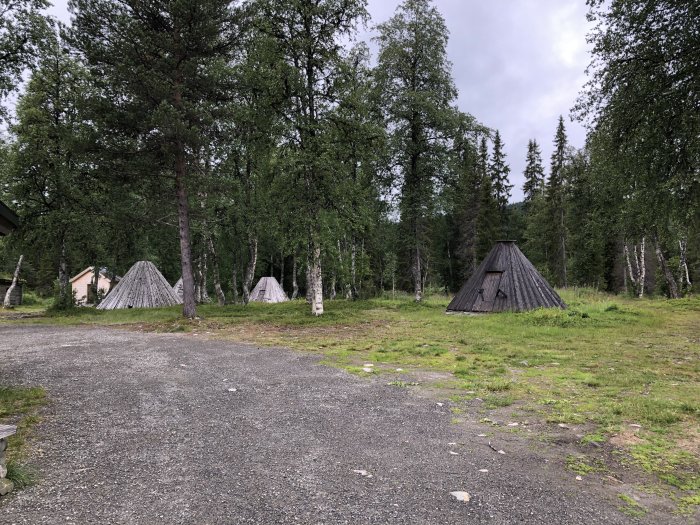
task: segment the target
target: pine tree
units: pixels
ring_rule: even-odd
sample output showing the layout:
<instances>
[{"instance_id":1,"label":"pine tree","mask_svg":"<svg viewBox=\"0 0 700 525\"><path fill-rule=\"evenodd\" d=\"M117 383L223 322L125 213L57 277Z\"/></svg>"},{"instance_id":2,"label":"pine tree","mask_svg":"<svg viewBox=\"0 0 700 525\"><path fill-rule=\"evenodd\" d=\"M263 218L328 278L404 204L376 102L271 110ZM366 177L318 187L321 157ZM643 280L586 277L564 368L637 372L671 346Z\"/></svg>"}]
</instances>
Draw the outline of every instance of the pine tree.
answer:
<instances>
[{"instance_id":1,"label":"pine tree","mask_svg":"<svg viewBox=\"0 0 700 525\"><path fill-rule=\"evenodd\" d=\"M85 55L105 103L103 118L111 121L111 128L128 137L140 137L136 159L149 156L151 173L171 179L174 202L177 206L184 304L183 315L192 319L196 314L191 242L189 193L193 184L193 167L212 124L224 110L229 86L226 70L237 44L238 19L237 12L228 0L194 0L124 3L107 0L75 0L72 4L75 16L71 35L79 50Z\"/></svg>"},{"instance_id":2,"label":"pine tree","mask_svg":"<svg viewBox=\"0 0 700 525\"><path fill-rule=\"evenodd\" d=\"M545 177L540 148L536 140L533 139L528 141L528 146L526 160L526 166L524 172L525 181L523 185L524 202L529 203L538 195L543 195L545 187Z\"/></svg>"},{"instance_id":3,"label":"pine tree","mask_svg":"<svg viewBox=\"0 0 700 525\"><path fill-rule=\"evenodd\" d=\"M500 135L500 131L496 130L493 143L493 149L488 169L489 174L496 204L498 208L499 220L499 235L505 237L509 237L508 226L508 203L511 193L512 185L510 185L508 176L510 172L510 168L505 162L506 155L504 151L504 145Z\"/></svg>"},{"instance_id":4,"label":"pine tree","mask_svg":"<svg viewBox=\"0 0 700 525\"><path fill-rule=\"evenodd\" d=\"M451 73L451 65L446 56L448 33L443 17L429 0L404 0L390 20L379 25L379 55L376 73L380 94L391 135L390 145L394 162L401 172L399 208L404 242L408 256L413 285L415 300L420 301L423 296L423 283L426 277L426 262L430 247L430 222L435 210L436 183L446 171L447 133L455 115L452 105L457 95Z\"/></svg>"}]
</instances>

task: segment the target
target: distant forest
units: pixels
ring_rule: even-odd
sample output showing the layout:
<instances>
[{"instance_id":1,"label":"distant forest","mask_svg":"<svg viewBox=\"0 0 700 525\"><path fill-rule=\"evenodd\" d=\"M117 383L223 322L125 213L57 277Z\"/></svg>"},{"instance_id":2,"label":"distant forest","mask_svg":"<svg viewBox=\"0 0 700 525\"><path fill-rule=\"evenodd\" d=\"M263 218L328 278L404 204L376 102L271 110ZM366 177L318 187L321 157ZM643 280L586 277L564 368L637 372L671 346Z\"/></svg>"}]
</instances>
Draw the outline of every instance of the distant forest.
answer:
<instances>
[{"instance_id":1,"label":"distant forest","mask_svg":"<svg viewBox=\"0 0 700 525\"><path fill-rule=\"evenodd\" d=\"M553 123L551 137L532 137L526 152L524 202L511 204L510 172L501 134L457 107L444 19L429 0L405 0L390 19L376 26L376 57L366 43L351 39L360 23L369 23L365 0L253 0L237 3L221 0L135 1L71 0L72 27L65 27L43 15L46 0L0 0L0 98L5 131L0 147L0 198L21 216L21 229L0 242L0 272L11 273L21 253L26 257L22 273L29 287L57 297L57 306L71 306L69 277L92 265L121 276L136 260L152 260L172 284L183 276L184 316L194 318L198 302L245 302L259 276L274 275L291 297L306 296L313 314L323 314L323 300L364 298L403 290L419 301L426 294L455 292L498 239L514 239L540 271L555 286L586 286L613 292L681 298L700 277L700 3L681 0L589 0L592 53L588 79L570 115L588 126L587 146L578 150L568 144L564 117ZM541 158L542 141L555 143L551 159Z\"/></svg>"}]
</instances>

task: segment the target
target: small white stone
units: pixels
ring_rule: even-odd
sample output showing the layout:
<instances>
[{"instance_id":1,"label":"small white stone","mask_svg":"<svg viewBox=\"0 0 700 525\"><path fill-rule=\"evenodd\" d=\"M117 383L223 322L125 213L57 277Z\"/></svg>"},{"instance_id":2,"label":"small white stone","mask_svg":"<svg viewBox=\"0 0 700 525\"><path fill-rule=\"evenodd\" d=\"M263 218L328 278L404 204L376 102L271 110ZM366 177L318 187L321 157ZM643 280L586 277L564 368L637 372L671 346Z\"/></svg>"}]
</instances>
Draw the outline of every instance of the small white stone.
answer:
<instances>
[{"instance_id":1,"label":"small white stone","mask_svg":"<svg viewBox=\"0 0 700 525\"><path fill-rule=\"evenodd\" d=\"M449 453L451 455L459 455L458 453L450 450Z\"/></svg>"},{"instance_id":2,"label":"small white stone","mask_svg":"<svg viewBox=\"0 0 700 525\"><path fill-rule=\"evenodd\" d=\"M374 364L368 363L366 363L362 366L367 367L374 367Z\"/></svg>"},{"instance_id":3,"label":"small white stone","mask_svg":"<svg viewBox=\"0 0 700 525\"><path fill-rule=\"evenodd\" d=\"M436 406L440 407L444 406L444 403L439 402L435 404L438 405Z\"/></svg>"},{"instance_id":4,"label":"small white stone","mask_svg":"<svg viewBox=\"0 0 700 525\"><path fill-rule=\"evenodd\" d=\"M188 365L184 364L181 363L179 366L181 367L185 367Z\"/></svg>"},{"instance_id":5,"label":"small white stone","mask_svg":"<svg viewBox=\"0 0 700 525\"><path fill-rule=\"evenodd\" d=\"M360 475L364 477L372 477L371 473L370 475L366 470L361 470L357 469L359 470L353 470L353 472Z\"/></svg>"},{"instance_id":6,"label":"small white stone","mask_svg":"<svg viewBox=\"0 0 700 525\"><path fill-rule=\"evenodd\" d=\"M372 373L373 371L373 369L368 367L363 367L362 370L367 373Z\"/></svg>"},{"instance_id":7,"label":"small white stone","mask_svg":"<svg viewBox=\"0 0 700 525\"><path fill-rule=\"evenodd\" d=\"M452 443L448 443L448 446L455 446L458 444L455 442L450 442Z\"/></svg>"},{"instance_id":8,"label":"small white stone","mask_svg":"<svg viewBox=\"0 0 700 525\"><path fill-rule=\"evenodd\" d=\"M489 472L488 469L479 469L479 472L483 473L487 473Z\"/></svg>"},{"instance_id":9,"label":"small white stone","mask_svg":"<svg viewBox=\"0 0 700 525\"><path fill-rule=\"evenodd\" d=\"M235 388L230 388L229 387L228 392L235 392L238 390Z\"/></svg>"},{"instance_id":10,"label":"small white stone","mask_svg":"<svg viewBox=\"0 0 700 525\"><path fill-rule=\"evenodd\" d=\"M583 479L582 476L578 475L576 476L576 480L581 481Z\"/></svg>"},{"instance_id":11,"label":"small white stone","mask_svg":"<svg viewBox=\"0 0 700 525\"><path fill-rule=\"evenodd\" d=\"M629 424L629 427L637 429L641 429L643 427L639 424Z\"/></svg>"},{"instance_id":12,"label":"small white stone","mask_svg":"<svg viewBox=\"0 0 700 525\"><path fill-rule=\"evenodd\" d=\"M402 372L404 370L401 368L396 368L397 373L398 372Z\"/></svg>"},{"instance_id":13,"label":"small white stone","mask_svg":"<svg viewBox=\"0 0 700 525\"><path fill-rule=\"evenodd\" d=\"M487 437L487 435L485 434L478 434L477 437Z\"/></svg>"},{"instance_id":14,"label":"small white stone","mask_svg":"<svg viewBox=\"0 0 700 525\"><path fill-rule=\"evenodd\" d=\"M559 422L558 427L565 429L569 429L570 428L567 424L561 423L560 424Z\"/></svg>"},{"instance_id":15,"label":"small white stone","mask_svg":"<svg viewBox=\"0 0 700 525\"><path fill-rule=\"evenodd\" d=\"M505 451L501 450L496 451L500 454L504 454L502 455L506 454Z\"/></svg>"},{"instance_id":16,"label":"small white stone","mask_svg":"<svg viewBox=\"0 0 700 525\"><path fill-rule=\"evenodd\" d=\"M512 422L507 424L508 427L515 427L519 426L519 423L517 422Z\"/></svg>"},{"instance_id":17,"label":"small white stone","mask_svg":"<svg viewBox=\"0 0 700 525\"><path fill-rule=\"evenodd\" d=\"M467 503L470 501L471 497L469 493L462 491L454 491L450 492L450 494L459 501L461 501Z\"/></svg>"}]
</instances>

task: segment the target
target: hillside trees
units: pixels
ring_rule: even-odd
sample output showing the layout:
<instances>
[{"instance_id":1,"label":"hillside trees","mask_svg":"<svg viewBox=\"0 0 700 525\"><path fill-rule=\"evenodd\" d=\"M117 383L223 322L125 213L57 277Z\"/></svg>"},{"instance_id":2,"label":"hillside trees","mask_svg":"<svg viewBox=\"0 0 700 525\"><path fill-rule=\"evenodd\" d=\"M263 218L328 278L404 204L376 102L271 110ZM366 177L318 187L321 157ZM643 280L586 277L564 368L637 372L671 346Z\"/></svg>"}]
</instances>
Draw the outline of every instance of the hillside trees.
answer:
<instances>
[{"instance_id":1,"label":"hillside trees","mask_svg":"<svg viewBox=\"0 0 700 525\"><path fill-rule=\"evenodd\" d=\"M451 65L446 56L448 33L444 19L429 0L405 0L390 20L378 26L379 55L376 76L390 135L390 149L396 174L400 177L400 200L399 207L404 245L409 257L415 300L422 300L426 261L430 243L429 221L435 210L435 198L442 183L440 177L444 174L450 136L456 116L452 105L456 97L456 91L451 74Z\"/></svg>"},{"instance_id":2,"label":"hillside trees","mask_svg":"<svg viewBox=\"0 0 700 525\"><path fill-rule=\"evenodd\" d=\"M151 162L151 169L160 176L167 175L178 211L178 225L184 301L183 315L191 319L196 315L191 246L189 197L194 159L213 123L225 110L229 80L227 69L238 42L238 13L227 0L199 0L138 2L130 1L117 3L105 0L72 0L70 5L75 15L72 36L110 105L103 109L108 117L120 116L111 122L116 132L137 138L138 155L146 154Z\"/></svg>"}]
</instances>

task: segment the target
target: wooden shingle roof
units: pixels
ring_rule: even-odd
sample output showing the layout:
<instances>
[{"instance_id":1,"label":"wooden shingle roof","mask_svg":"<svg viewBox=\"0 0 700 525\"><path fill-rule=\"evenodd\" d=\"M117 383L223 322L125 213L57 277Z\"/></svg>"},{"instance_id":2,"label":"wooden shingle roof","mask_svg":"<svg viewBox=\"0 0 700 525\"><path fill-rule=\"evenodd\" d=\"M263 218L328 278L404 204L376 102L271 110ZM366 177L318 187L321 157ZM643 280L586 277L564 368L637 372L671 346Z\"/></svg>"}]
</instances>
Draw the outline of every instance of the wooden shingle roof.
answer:
<instances>
[{"instance_id":1,"label":"wooden shingle roof","mask_svg":"<svg viewBox=\"0 0 700 525\"><path fill-rule=\"evenodd\" d=\"M476 270L447 307L447 312L484 312L521 311L539 308L566 308L565 304L556 292L519 249L514 241L498 241Z\"/></svg>"},{"instance_id":2,"label":"wooden shingle roof","mask_svg":"<svg viewBox=\"0 0 700 525\"><path fill-rule=\"evenodd\" d=\"M146 261L140 261L135 263L103 301L96 308L101 309L148 308L171 306L181 304L182 300L178 298L169 284L153 263Z\"/></svg>"}]
</instances>

